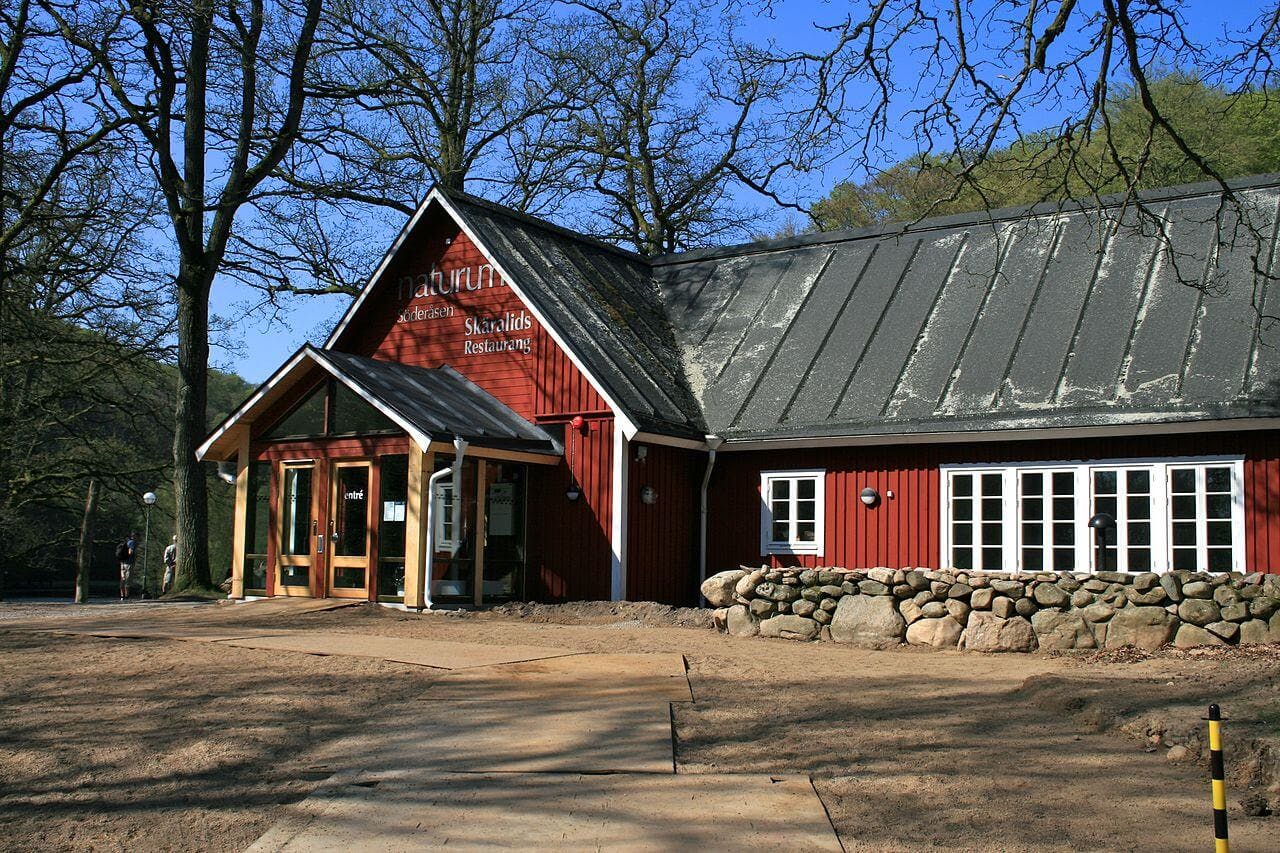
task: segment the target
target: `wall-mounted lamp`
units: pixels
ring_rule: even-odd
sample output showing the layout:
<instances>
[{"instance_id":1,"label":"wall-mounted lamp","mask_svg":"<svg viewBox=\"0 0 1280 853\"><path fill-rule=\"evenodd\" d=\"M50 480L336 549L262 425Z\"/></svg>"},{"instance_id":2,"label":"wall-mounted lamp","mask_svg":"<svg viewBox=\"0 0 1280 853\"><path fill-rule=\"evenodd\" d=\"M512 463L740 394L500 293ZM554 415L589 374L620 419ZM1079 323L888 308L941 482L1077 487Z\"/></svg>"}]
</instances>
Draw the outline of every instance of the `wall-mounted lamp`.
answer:
<instances>
[{"instance_id":1,"label":"wall-mounted lamp","mask_svg":"<svg viewBox=\"0 0 1280 853\"><path fill-rule=\"evenodd\" d=\"M879 493L873 488L868 486L862 489L860 493L860 499L863 504L868 507L874 506L879 501Z\"/></svg>"},{"instance_id":2,"label":"wall-mounted lamp","mask_svg":"<svg viewBox=\"0 0 1280 853\"><path fill-rule=\"evenodd\" d=\"M576 502L581 496L581 491L576 481L572 481L565 492L566 499L571 502Z\"/></svg>"},{"instance_id":3,"label":"wall-mounted lamp","mask_svg":"<svg viewBox=\"0 0 1280 853\"><path fill-rule=\"evenodd\" d=\"M647 457L648 447L644 445L640 445L636 447L635 456L635 460L638 462L643 462Z\"/></svg>"},{"instance_id":4,"label":"wall-mounted lamp","mask_svg":"<svg viewBox=\"0 0 1280 853\"><path fill-rule=\"evenodd\" d=\"M640 495L641 501L647 505L651 505L655 504L658 498L658 494L655 488L649 485L647 485L642 488Z\"/></svg>"}]
</instances>

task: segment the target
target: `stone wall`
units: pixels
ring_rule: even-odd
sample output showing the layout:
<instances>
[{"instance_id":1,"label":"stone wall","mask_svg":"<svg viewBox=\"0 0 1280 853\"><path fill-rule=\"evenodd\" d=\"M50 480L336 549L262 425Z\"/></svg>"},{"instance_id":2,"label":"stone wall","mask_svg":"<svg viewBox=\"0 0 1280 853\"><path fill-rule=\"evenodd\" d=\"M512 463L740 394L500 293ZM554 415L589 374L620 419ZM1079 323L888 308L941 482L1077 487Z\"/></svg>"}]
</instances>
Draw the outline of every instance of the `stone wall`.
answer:
<instances>
[{"instance_id":1,"label":"stone wall","mask_svg":"<svg viewBox=\"0 0 1280 853\"><path fill-rule=\"evenodd\" d=\"M702 584L702 593L714 608L717 628L736 636L762 636L804 640L825 639L879 650L903 644L992 652L1137 647L1151 650L1172 642L1179 647L1224 644L1280 642L1280 574L1137 573L973 573L916 569L743 569L717 573Z\"/></svg>"}]
</instances>

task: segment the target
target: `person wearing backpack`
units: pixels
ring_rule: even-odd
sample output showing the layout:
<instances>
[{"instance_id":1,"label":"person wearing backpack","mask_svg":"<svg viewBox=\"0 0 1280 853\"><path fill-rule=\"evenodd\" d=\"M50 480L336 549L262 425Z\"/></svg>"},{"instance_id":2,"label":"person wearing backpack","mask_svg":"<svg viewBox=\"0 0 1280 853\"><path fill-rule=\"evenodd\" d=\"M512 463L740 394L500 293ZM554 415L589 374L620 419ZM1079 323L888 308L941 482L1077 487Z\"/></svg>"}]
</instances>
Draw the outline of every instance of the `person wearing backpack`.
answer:
<instances>
[{"instance_id":1,"label":"person wearing backpack","mask_svg":"<svg viewBox=\"0 0 1280 853\"><path fill-rule=\"evenodd\" d=\"M132 570L136 557L137 551L136 534L131 532L127 540L117 545L116 555L120 568L120 597L122 601L129 597L129 584Z\"/></svg>"}]
</instances>

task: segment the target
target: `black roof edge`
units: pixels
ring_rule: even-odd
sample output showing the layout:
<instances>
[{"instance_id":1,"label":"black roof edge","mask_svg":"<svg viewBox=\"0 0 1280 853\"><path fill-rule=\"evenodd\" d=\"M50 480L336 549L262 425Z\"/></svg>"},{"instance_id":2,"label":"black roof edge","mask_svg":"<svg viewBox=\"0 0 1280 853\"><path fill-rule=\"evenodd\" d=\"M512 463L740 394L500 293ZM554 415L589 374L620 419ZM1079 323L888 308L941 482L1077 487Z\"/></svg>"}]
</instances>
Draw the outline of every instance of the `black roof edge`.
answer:
<instances>
[{"instance_id":1,"label":"black roof edge","mask_svg":"<svg viewBox=\"0 0 1280 853\"><path fill-rule=\"evenodd\" d=\"M1136 193L1115 193L1084 200L1048 201L1027 205L943 215L905 222L895 222L861 228L847 229L693 250L656 256L647 260L655 267L765 253L825 244L954 228L969 225L982 225L1037 216L1119 207L1137 202L1150 203L1222 194L1224 185L1214 180L1195 183L1143 190ZM1227 191L1245 190L1268 186L1280 186L1280 172L1225 180Z\"/></svg>"},{"instance_id":2,"label":"black roof edge","mask_svg":"<svg viewBox=\"0 0 1280 853\"><path fill-rule=\"evenodd\" d=\"M629 260L649 264L651 259L641 254L601 239L580 233L525 212L459 190L449 189L438 185L434 188L450 199L463 201L489 210L500 215L517 220L526 224L578 242L585 243L622 256Z\"/></svg>"}]
</instances>

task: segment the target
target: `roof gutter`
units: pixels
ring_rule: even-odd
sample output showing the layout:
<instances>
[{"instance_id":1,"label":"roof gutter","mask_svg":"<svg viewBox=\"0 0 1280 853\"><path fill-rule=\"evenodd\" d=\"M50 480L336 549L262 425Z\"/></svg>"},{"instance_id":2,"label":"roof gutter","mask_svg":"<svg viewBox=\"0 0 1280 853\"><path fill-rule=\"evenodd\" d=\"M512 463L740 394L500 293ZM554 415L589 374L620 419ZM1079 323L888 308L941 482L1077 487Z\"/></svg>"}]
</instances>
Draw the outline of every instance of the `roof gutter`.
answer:
<instances>
[{"instance_id":1,"label":"roof gutter","mask_svg":"<svg viewBox=\"0 0 1280 853\"><path fill-rule=\"evenodd\" d=\"M427 523L425 573L423 585L425 609L430 610L432 606L432 580L436 547L435 538L435 497L437 484L447 475L452 475L453 492L452 509L452 529L456 535L460 531L462 503L461 498L461 476L465 451L468 445L467 441L459 436L454 438L455 457L452 465L432 473L428 480L427 491Z\"/></svg>"}]
</instances>

